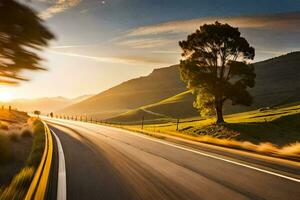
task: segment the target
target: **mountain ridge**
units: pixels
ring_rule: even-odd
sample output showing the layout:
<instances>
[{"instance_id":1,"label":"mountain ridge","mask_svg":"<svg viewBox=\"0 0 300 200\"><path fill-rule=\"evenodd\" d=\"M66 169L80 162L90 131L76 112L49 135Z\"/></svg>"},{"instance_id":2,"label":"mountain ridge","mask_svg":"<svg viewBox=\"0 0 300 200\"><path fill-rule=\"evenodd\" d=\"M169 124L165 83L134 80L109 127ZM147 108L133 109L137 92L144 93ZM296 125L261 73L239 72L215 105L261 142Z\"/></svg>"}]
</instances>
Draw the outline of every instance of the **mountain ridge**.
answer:
<instances>
[{"instance_id":1,"label":"mountain ridge","mask_svg":"<svg viewBox=\"0 0 300 200\"><path fill-rule=\"evenodd\" d=\"M178 65L171 65L173 66L163 68L155 69L149 75L129 80L96 95L84 101L72 105L67 108L60 110L61 113L80 115L87 115L101 119L117 117L120 114L144 107L148 105L155 104L177 95L187 90L185 85L180 79ZM300 79L296 78L300 76L300 70L296 69L300 67L300 52L294 52L254 63L257 76L256 79L256 86L249 90L254 97L254 103L251 107L231 106L227 103L224 112L233 113L266 106L271 106L280 104L285 101L287 103L300 100L299 87L300 89ZM192 110L192 99L186 100L183 95L183 100L189 103L189 110ZM166 114L157 112L158 107L156 106L155 110L148 110L162 115ZM106 108L107 100L111 100L110 105ZM167 108L168 110L172 109L176 109L177 104L172 104L175 108ZM189 112L195 113L194 110ZM71 112L76 107L75 111Z\"/></svg>"}]
</instances>

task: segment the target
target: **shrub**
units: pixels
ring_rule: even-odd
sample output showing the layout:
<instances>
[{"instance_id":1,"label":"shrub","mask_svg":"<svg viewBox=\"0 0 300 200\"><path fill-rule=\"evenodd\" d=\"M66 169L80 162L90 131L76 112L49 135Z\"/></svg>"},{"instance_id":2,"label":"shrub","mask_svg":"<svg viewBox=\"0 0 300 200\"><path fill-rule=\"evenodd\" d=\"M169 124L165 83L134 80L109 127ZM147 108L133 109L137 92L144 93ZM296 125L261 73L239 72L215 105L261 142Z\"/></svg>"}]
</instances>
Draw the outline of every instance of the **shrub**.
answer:
<instances>
[{"instance_id":1,"label":"shrub","mask_svg":"<svg viewBox=\"0 0 300 200\"><path fill-rule=\"evenodd\" d=\"M25 167L15 176L10 184L5 188L1 188L0 191L0 199L6 200L15 199L24 199L30 185L32 179L34 175L35 171L39 164L43 154L44 150L45 141L44 126L42 122L38 120L35 120L32 124L33 132L33 136L34 136L32 148L30 155L26 163L26 167ZM25 135L28 134L27 132Z\"/></svg>"},{"instance_id":2,"label":"shrub","mask_svg":"<svg viewBox=\"0 0 300 200\"><path fill-rule=\"evenodd\" d=\"M15 132L10 133L8 135L10 140L14 142L18 142L19 140L19 134Z\"/></svg>"},{"instance_id":3,"label":"shrub","mask_svg":"<svg viewBox=\"0 0 300 200\"><path fill-rule=\"evenodd\" d=\"M30 166L38 167L40 161L43 154L45 143L44 125L43 124L40 120L36 120L32 123L33 135L34 136L32 150L30 154L28 161L27 159L27 164Z\"/></svg>"},{"instance_id":4,"label":"shrub","mask_svg":"<svg viewBox=\"0 0 300 200\"><path fill-rule=\"evenodd\" d=\"M21 134L22 137L32 137L32 132L28 129L24 129Z\"/></svg>"},{"instance_id":5,"label":"shrub","mask_svg":"<svg viewBox=\"0 0 300 200\"><path fill-rule=\"evenodd\" d=\"M10 142L8 136L2 133L0 133L0 163L4 163L12 159L12 153L10 147Z\"/></svg>"},{"instance_id":6,"label":"shrub","mask_svg":"<svg viewBox=\"0 0 300 200\"><path fill-rule=\"evenodd\" d=\"M8 130L9 128L8 129L8 124L7 124L3 122L1 122L0 125L0 129L4 130Z\"/></svg>"}]
</instances>

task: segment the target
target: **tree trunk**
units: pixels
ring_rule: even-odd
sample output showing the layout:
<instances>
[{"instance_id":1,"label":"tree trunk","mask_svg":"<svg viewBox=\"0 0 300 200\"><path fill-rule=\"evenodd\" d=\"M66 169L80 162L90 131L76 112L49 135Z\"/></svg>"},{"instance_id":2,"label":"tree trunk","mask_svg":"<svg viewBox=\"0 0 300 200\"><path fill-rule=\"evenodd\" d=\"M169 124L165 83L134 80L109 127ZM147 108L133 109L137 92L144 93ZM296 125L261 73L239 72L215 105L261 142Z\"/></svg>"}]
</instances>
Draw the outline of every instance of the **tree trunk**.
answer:
<instances>
[{"instance_id":1,"label":"tree trunk","mask_svg":"<svg viewBox=\"0 0 300 200\"><path fill-rule=\"evenodd\" d=\"M223 103L221 102L217 102L216 107L217 120L216 122L217 124L221 124L224 123L223 112Z\"/></svg>"}]
</instances>

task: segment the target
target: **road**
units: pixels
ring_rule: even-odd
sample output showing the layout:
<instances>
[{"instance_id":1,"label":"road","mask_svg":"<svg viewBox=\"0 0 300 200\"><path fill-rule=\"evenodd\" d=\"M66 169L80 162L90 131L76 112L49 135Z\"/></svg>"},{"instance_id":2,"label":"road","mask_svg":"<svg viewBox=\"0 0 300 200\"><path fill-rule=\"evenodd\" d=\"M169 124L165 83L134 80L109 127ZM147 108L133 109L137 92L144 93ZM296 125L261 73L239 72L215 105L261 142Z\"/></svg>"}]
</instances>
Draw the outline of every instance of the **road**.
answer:
<instances>
[{"instance_id":1,"label":"road","mask_svg":"<svg viewBox=\"0 0 300 200\"><path fill-rule=\"evenodd\" d=\"M65 187L67 199L99 199L118 200L151 199L155 200L166 199L176 199L180 200L189 199L272 199L292 200L300 198L300 168L279 165L272 163L267 166L252 164L251 161L239 160L237 156L233 157L201 149L197 149L180 144L172 143L119 129L82 122L52 119L47 121L51 130L58 136L64 153L66 176ZM272 166L277 166L273 171Z\"/></svg>"}]
</instances>

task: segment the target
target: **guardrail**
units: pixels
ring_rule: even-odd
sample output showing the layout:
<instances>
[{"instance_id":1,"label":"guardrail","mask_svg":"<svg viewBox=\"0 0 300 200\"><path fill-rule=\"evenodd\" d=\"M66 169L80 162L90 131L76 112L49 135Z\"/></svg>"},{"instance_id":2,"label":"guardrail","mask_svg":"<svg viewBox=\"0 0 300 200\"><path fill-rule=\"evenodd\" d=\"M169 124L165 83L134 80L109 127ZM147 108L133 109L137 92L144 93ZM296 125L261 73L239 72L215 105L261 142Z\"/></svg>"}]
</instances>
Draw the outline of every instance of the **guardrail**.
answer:
<instances>
[{"instance_id":1,"label":"guardrail","mask_svg":"<svg viewBox=\"0 0 300 200\"><path fill-rule=\"evenodd\" d=\"M37 200L41 200L45 199L46 192L47 188L47 185L51 167L53 151L53 141L51 133L47 125L43 121L45 132L45 146L42 158L40 163L36 171L25 198L25 200L33 200L31 199Z\"/></svg>"}]
</instances>

